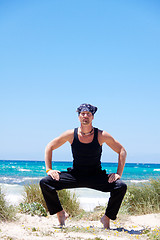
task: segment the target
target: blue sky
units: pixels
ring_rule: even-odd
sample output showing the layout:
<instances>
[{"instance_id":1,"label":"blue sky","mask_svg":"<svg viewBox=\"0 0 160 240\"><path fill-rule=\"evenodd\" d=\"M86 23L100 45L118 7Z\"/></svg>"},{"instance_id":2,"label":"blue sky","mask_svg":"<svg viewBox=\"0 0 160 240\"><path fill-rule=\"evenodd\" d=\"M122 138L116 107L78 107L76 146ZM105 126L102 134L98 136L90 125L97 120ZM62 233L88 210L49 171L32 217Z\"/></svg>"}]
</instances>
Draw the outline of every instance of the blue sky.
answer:
<instances>
[{"instance_id":1,"label":"blue sky","mask_svg":"<svg viewBox=\"0 0 160 240\"><path fill-rule=\"evenodd\" d=\"M160 147L159 143L160 129L159 125L160 121L160 66L160 4L158 0L137 0L133 1L121 0L106 1L102 0L60 0L10 1L0 0L0 7L0 109L0 159L23 159L44 160L44 147L48 142L66 130L79 126L76 109L80 104L85 102L90 103L98 107L93 124L97 127L107 131L125 147L128 153L127 162L160 162ZM67 142L61 149L56 150L53 156L54 160L72 160L70 147ZM117 157L108 147L104 145L103 161L113 162L117 161Z\"/></svg>"}]
</instances>

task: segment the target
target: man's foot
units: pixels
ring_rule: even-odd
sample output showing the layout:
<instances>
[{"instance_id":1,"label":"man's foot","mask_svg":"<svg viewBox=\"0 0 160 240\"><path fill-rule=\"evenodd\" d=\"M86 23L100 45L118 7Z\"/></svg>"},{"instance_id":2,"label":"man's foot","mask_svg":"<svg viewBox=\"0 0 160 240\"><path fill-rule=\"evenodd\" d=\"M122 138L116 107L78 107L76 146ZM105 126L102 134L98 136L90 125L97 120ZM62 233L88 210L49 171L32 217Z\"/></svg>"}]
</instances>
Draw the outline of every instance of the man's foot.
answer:
<instances>
[{"instance_id":1,"label":"man's foot","mask_svg":"<svg viewBox=\"0 0 160 240\"><path fill-rule=\"evenodd\" d=\"M58 220L60 224L60 226L64 226L65 224L65 220L70 216L63 210L57 213Z\"/></svg>"},{"instance_id":2,"label":"man's foot","mask_svg":"<svg viewBox=\"0 0 160 240\"><path fill-rule=\"evenodd\" d=\"M103 225L103 228L106 229L110 229L110 219L105 215L100 219L102 220L100 220Z\"/></svg>"}]
</instances>

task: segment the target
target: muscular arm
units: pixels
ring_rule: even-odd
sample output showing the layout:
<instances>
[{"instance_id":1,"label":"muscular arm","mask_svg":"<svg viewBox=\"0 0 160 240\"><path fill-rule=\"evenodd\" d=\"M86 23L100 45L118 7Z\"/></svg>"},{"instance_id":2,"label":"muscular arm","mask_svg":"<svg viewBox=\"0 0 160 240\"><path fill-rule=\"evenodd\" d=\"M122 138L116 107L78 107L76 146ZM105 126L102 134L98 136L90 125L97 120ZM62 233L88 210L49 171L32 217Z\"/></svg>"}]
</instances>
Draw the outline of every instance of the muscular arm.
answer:
<instances>
[{"instance_id":1,"label":"muscular arm","mask_svg":"<svg viewBox=\"0 0 160 240\"><path fill-rule=\"evenodd\" d=\"M111 149L117 153L118 153L118 165L117 172L112 174L109 174L109 182L113 182L120 178L121 178L125 164L126 159L126 155L127 155L126 151L122 145L111 136L111 135L104 131L100 131L99 134L99 141L101 145L104 143L106 143Z\"/></svg>"},{"instance_id":2,"label":"muscular arm","mask_svg":"<svg viewBox=\"0 0 160 240\"><path fill-rule=\"evenodd\" d=\"M47 145L45 149L45 158L46 170L52 169L52 151L58 148L68 141L69 141L71 144L73 140L73 136L74 130L69 130L65 132L58 137L54 139L50 142ZM57 180L59 180L59 175L60 171L56 170L49 170L47 174L51 176L53 178Z\"/></svg>"}]
</instances>

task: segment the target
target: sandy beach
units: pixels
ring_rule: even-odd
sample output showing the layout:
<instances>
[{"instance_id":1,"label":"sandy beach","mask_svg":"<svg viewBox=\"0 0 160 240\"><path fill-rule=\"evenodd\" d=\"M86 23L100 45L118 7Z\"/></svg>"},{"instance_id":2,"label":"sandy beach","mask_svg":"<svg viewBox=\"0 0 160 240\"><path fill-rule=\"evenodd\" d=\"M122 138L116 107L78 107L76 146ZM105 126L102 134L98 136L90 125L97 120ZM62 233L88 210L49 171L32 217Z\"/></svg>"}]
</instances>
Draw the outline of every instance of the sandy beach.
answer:
<instances>
[{"instance_id":1,"label":"sandy beach","mask_svg":"<svg viewBox=\"0 0 160 240\"><path fill-rule=\"evenodd\" d=\"M71 240L76 239L84 240L91 239L103 239L107 240L126 239L149 239L146 233L158 231L157 232L159 235L160 221L160 213L158 214L150 214L139 216L127 216L123 215L118 217L116 221L111 221L111 230L104 230L100 221L82 220L75 220L71 218L67 219L65 227L61 228L59 227L58 222L56 216L41 217L28 215L24 214L17 214L15 221L9 222L0 222L0 239L5 240L49 240L53 239L62 240L67 239Z\"/></svg>"}]
</instances>

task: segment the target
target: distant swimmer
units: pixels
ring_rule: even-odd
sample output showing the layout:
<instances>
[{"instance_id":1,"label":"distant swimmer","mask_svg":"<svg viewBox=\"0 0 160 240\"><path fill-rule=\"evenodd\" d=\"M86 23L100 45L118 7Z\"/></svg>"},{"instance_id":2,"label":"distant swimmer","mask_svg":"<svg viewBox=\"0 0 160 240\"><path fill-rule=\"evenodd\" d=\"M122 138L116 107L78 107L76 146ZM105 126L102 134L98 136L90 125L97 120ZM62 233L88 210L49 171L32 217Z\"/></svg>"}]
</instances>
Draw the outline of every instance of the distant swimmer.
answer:
<instances>
[{"instance_id":1,"label":"distant swimmer","mask_svg":"<svg viewBox=\"0 0 160 240\"><path fill-rule=\"evenodd\" d=\"M56 190L85 187L105 192L110 192L110 196L106 210L104 215L101 219L104 228L109 229L110 227L110 219L115 220L125 194L127 189L127 186L121 179L125 164L126 156L126 149L108 133L92 126L92 122L97 109L98 108L90 104L81 104L77 109L80 126L72 130L68 130L47 144L45 151L45 160L47 176L41 179L40 184L42 192L50 214L57 214L58 219L61 226L65 225L65 220L67 219L68 215L61 206ZM71 145L71 148L73 156L73 167L61 172L55 169L52 169L52 151L58 148L68 141ZM101 162L102 146L105 143L114 151L118 154L118 165L116 173L107 174L106 170L102 170Z\"/></svg>"}]
</instances>

